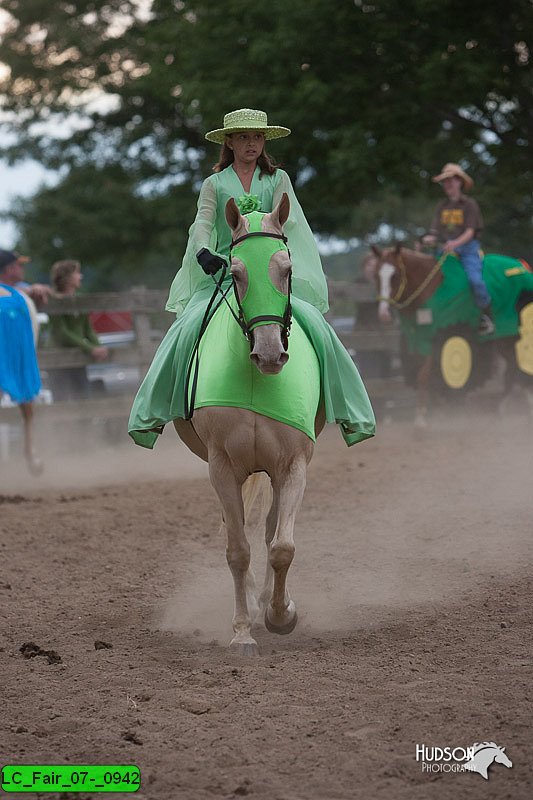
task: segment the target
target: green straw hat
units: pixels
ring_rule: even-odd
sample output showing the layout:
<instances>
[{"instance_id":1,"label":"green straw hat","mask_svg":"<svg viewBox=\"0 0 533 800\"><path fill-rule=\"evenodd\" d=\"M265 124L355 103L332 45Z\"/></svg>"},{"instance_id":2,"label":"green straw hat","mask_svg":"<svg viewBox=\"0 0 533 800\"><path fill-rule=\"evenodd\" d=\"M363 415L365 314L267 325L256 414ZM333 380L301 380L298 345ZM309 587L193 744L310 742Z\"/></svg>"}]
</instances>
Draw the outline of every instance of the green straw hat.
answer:
<instances>
[{"instance_id":1,"label":"green straw hat","mask_svg":"<svg viewBox=\"0 0 533 800\"><path fill-rule=\"evenodd\" d=\"M243 108L229 113L224 116L224 127L209 132L204 136L208 140L216 143L223 144L226 135L236 132L251 130L262 132L267 140L281 138L289 135L291 132L289 128L278 126L269 126L266 113L260 110Z\"/></svg>"}]
</instances>

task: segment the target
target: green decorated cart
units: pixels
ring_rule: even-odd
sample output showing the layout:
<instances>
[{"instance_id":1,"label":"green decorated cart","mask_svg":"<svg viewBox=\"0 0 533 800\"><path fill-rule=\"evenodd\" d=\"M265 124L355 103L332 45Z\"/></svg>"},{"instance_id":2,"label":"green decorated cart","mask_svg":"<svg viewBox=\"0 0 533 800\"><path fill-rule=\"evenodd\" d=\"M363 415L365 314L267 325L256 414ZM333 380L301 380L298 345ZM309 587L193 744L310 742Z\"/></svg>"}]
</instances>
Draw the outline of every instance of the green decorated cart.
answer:
<instances>
[{"instance_id":1,"label":"green decorated cart","mask_svg":"<svg viewBox=\"0 0 533 800\"><path fill-rule=\"evenodd\" d=\"M480 337L477 333L479 309L476 305L464 270L456 257L449 255L442 264L443 281L430 298L418 308L414 316L400 315L403 344L404 363L408 377L409 367L422 356L433 354L433 384L454 392L466 391L483 382L490 374L492 359L487 357L491 349L490 342L501 341L512 348L512 358L518 372L525 376L533 377L533 273L527 263L500 255L485 255L483 275L492 299L492 307L495 333L488 337Z\"/></svg>"}]
</instances>

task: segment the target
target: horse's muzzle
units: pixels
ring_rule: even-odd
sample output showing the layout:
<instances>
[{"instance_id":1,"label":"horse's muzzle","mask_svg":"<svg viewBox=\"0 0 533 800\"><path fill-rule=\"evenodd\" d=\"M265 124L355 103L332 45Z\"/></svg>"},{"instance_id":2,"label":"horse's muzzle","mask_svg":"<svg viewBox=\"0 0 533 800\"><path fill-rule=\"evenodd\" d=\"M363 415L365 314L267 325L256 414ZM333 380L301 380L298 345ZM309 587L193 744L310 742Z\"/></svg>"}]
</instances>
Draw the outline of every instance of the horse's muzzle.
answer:
<instances>
[{"instance_id":1,"label":"horse's muzzle","mask_svg":"<svg viewBox=\"0 0 533 800\"><path fill-rule=\"evenodd\" d=\"M289 359L289 353L283 351L275 358L266 357L259 353L253 351L250 355L251 359L262 374L278 374Z\"/></svg>"}]
</instances>

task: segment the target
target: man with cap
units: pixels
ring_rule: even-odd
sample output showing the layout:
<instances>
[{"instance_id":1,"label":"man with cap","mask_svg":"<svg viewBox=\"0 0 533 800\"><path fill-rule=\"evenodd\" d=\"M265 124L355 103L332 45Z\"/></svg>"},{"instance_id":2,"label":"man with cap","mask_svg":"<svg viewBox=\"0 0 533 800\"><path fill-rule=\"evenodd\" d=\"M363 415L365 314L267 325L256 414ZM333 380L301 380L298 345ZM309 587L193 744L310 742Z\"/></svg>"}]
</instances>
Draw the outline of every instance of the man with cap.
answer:
<instances>
[{"instance_id":1,"label":"man with cap","mask_svg":"<svg viewBox=\"0 0 533 800\"><path fill-rule=\"evenodd\" d=\"M469 191L473 186L473 179L456 163L447 163L439 174L433 177L432 181L441 184L447 198L439 204L435 212L429 233L421 240L426 244L438 243L444 253L455 253L462 263L472 289L476 303L481 310L478 330L481 335L488 335L494 332L491 310L491 299L482 274L479 236L483 227L483 222L479 206L474 199L465 195L463 191Z\"/></svg>"},{"instance_id":2,"label":"man with cap","mask_svg":"<svg viewBox=\"0 0 533 800\"><path fill-rule=\"evenodd\" d=\"M15 252L7 250L0 249L0 282L12 287L23 292L36 302L47 302L51 289L47 285L38 283L30 284L24 280L25 265L31 260L26 256L22 256Z\"/></svg>"}]
</instances>

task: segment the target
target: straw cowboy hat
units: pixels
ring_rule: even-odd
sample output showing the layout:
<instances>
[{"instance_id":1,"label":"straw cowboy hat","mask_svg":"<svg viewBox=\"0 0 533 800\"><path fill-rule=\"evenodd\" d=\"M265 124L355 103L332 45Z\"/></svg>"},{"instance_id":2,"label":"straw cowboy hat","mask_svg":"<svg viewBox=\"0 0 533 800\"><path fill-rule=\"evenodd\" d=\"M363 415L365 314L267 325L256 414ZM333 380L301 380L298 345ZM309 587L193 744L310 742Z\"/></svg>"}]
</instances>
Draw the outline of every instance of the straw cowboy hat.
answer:
<instances>
[{"instance_id":1,"label":"straw cowboy hat","mask_svg":"<svg viewBox=\"0 0 533 800\"><path fill-rule=\"evenodd\" d=\"M260 110L243 108L229 113L224 116L224 127L209 132L204 136L208 140L217 143L222 144L226 136L234 132L252 130L258 131L263 133L266 140L281 138L289 135L291 132L289 128L278 126L269 126L266 113Z\"/></svg>"},{"instance_id":2,"label":"straw cowboy hat","mask_svg":"<svg viewBox=\"0 0 533 800\"><path fill-rule=\"evenodd\" d=\"M454 163L448 163L444 165L440 174L432 178L433 182L439 183L443 181L444 179L455 176L460 178L463 182L465 190L469 190L473 188L474 182L458 164Z\"/></svg>"}]
</instances>

